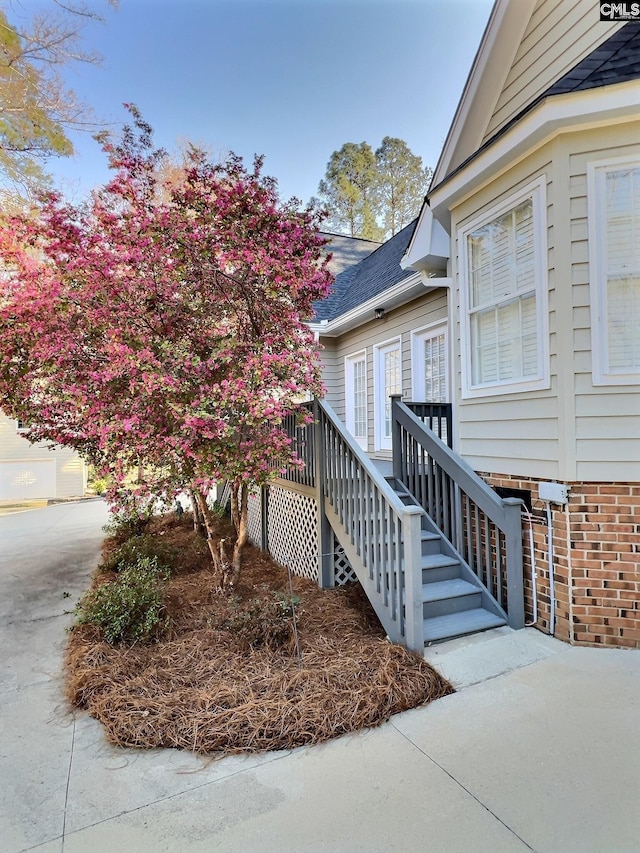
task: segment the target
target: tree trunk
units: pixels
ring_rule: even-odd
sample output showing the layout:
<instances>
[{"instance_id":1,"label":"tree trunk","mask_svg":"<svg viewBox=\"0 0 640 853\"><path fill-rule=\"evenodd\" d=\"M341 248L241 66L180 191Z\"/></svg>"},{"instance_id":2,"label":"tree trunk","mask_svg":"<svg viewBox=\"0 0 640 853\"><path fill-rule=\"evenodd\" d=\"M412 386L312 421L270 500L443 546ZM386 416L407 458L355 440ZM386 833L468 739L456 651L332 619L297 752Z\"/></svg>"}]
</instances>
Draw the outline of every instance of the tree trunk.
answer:
<instances>
[{"instance_id":1,"label":"tree trunk","mask_svg":"<svg viewBox=\"0 0 640 853\"><path fill-rule=\"evenodd\" d=\"M215 540L216 536L212 518L205 496L198 490L191 493L195 496L198 507L199 513L204 522L207 535L207 542L215 569L222 576L222 567L217 546Z\"/></svg>"},{"instance_id":2,"label":"tree trunk","mask_svg":"<svg viewBox=\"0 0 640 853\"><path fill-rule=\"evenodd\" d=\"M231 485L231 500L230 505L232 521L237 534L239 532L240 522L240 512L239 495L242 489L242 482L239 478L235 478Z\"/></svg>"},{"instance_id":3,"label":"tree trunk","mask_svg":"<svg viewBox=\"0 0 640 853\"><path fill-rule=\"evenodd\" d=\"M235 503L238 520L236 531L237 536L233 554L233 584L236 585L239 581L242 563L242 553L248 539L248 489L246 485L239 485L239 489L235 494ZM232 494L232 507L233 505L233 492ZM234 490L237 488L234 482Z\"/></svg>"},{"instance_id":4,"label":"tree trunk","mask_svg":"<svg viewBox=\"0 0 640 853\"><path fill-rule=\"evenodd\" d=\"M195 532L202 533L204 527L204 523L201 512L198 505L197 491L193 489L190 492L191 500L193 511L193 527Z\"/></svg>"}]
</instances>

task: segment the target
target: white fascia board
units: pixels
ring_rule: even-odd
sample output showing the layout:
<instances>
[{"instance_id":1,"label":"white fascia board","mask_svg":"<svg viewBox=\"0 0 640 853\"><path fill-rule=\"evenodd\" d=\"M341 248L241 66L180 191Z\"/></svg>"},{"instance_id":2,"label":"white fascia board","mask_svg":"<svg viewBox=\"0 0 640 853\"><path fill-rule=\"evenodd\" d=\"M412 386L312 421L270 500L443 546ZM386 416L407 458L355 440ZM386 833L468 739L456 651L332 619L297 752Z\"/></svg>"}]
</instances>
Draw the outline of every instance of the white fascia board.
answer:
<instances>
[{"instance_id":1,"label":"white fascia board","mask_svg":"<svg viewBox=\"0 0 640 853\"><path fill-rule=\"evenodd\" d=\"M464 168L436 188L429 198L434 217L448 229L451 208L483 185L491 181L558 135L631 121L638 120L638 105L640 101L640 79L594 89L550 96L479 154Z\"/></svg>"},{"instance_id":2,"label":"white fascia board","mask_svg":"<svg viewBox=\"0 0 640 853\"><path fill-rule=\"evenodd\" d=\"M496 0L463 90L460 100L432 178L432 186L436 186L448 173L474 151L481 143L530 18L537 0ZM471 149L461 155L458 151L461 140L465 140Z\"/></svg>"},{"instance_id":3,"label":"white fascia board","mask_svg":"<svg viewBox=\"0 0 640 853\"><path fill-rule=\"evenodd\" d=\"M400 262L401 269L408 269L423 270L440 266L444 267L450 256L450 245L449 236L441 224L434 218L430 207L426 203L423 207L411 241Z\"/></svg>"},{"instance_id":4,"label":"white fascia board","mask_svg":"<svg viewBox=\"0 0 640 853\"><path fill-rule=\"evenodd\" d=\"M332 320L314 324L310 324L311 329L323 337L337 337L361 325L374 319L375 308L384 308L385 312L411 301L429 290L451 285L451 279L442 277L428 278L418 272L403 281L355 307L350 311Z\"/></svg>"}]
</instances>

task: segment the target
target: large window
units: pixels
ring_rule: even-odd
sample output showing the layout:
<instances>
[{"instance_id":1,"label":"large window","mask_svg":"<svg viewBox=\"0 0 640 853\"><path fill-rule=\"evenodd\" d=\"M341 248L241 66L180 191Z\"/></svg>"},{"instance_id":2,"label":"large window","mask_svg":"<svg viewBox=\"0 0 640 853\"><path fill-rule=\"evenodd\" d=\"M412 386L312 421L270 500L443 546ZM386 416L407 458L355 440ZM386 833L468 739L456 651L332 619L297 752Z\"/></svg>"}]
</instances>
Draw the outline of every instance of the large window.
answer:
<instances>
[{"instance_id":1,"label":"large window","mask_svg":"<svg viewBox=\"0 0 640 853\"><path fill-rule=\"evenodd\" d=\"M640 382L640 160L630 161L618 160L591 164L589 168L589 194L590 280L591 290L593 377L595 384L621 384Z\"/></svg>"},{"instance_id":2,"label":"large window","mask_svg":"<svg viewBox=\"0 0 640 853\"><path fill-rule=\"evenodd\" d=\"M367 387L366 350L349 356L345 360L345 386L346 408L346 425L353 436L363 448L367 450Z\"/></svg>"},{"instance_id":3,"label":"large window","mask_svg":"<svg viewBox=\"0 0 640 853\"><path fill-rule=\"evenodd\" d=\"M548 385L548 349L546 329L546 244L544 232L544 185L542 178L502 205L477 218L460 232L461 278L461 300L463 312L463 396L475 396L534 389Z\"/></svg>"}]
</instances>

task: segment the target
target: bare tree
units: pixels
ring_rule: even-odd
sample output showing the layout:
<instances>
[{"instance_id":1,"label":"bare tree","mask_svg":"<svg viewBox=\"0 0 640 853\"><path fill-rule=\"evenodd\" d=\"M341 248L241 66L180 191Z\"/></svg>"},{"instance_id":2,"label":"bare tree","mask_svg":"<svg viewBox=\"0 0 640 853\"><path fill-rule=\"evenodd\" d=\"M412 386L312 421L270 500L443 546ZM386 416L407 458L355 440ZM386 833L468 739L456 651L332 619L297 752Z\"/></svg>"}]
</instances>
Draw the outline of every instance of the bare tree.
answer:
<instances>
[{"instance_id":1,"label":"bare tree","mask_svg":"<svg viewBox=\"0 0 640 853\"><path fill-rule=\"evenodd\" d=\"M97 126L87 105L81 102L63 80L62 69L76 62L95 64L100 61L99 54L82 49L83 28L90 22L102 19L99 13L86 5L51 0L51 10L31 16L27 15L22 5L0 1L0 170L3 174L5 190L29 196L34 188L46 182L45 160L52 156L68 156L74 151L68 132L79 129L96 130ZM106 0L112 6L117 7L117 0Z\"/></svg>"}]
</instances>

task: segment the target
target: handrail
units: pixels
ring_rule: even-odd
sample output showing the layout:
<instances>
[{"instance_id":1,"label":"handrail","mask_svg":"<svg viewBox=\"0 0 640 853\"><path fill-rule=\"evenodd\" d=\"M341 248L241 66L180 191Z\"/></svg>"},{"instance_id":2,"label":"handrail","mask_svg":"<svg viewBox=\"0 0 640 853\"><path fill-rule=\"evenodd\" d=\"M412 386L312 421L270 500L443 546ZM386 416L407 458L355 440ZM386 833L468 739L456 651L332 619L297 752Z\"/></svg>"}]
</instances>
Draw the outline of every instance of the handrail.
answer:
<instances>
[{"instance_id":1,"label":"handrail","mask_svg":"<svg viewBox=\"0 0 640 853\"><path fill-rule=\"evenodd\" d=\"M399 400L394 399L395 404L395 420L420 442L429 447L429 454L439 467L451 474L456 483L463 489L474 502L479 504L495 524L505 524L505 499L500 498L477 474L463 459L456 454L431 430L427 427ZM394 470L394 477L402 480L402 472ZM394 466L398 463L394 455ZM398 454L398 461L402 458Z\"/></svg>"},{"instance_id":2,"label":"handrail","mask_svg":"<svg viewBox=\"0 0 640 853\"><path fill-rule=\"evenodd\" d=\"M395 478L407 487L458 553L461 559L478 578L502 609L508 614L509 624L516 629L524 626L524 597L522 563L522 534L520 501L512 498L500 498L463 459L458 456L403 403L397 395L392 400L393 473Z\"/></svg>"},{"instance_id":3,"label":"handrail","mask_svg":"<svg viewBox=\"0 0 640 853\"><path fill-rule=\"evenodd\" d=\"M277 478L311 488L315 488L316 482L315 441L315 429L313 423L300 426L296 425L296 416L294 412L284 417L282 424L291 442L291 448L302 463L302 467L283 467L280 461L274 459L271 467L278 472ZM314 401L300 403L300 407L313 411Z\"/></svg>"},{"instance_id":4,"label":"handrail","mask_svg":"<svg viewBox=\"0 0 640 853\"><path fill-rule=\"evenodd\" d=\"M316 401L316 417L322 462L322 489L325 511L356 573L389 637L395 642L402 642L415 651L424 647L422 604L421 535L422 510L416 506L406 506L343 425L329 404L323 401Z\"/></svg>"},{"instance_id":5,"label":"handrail","mask_svg":"<svg viewBox=\"0 0 640 853\"><path fill-rule=\"evenodd\" d=\"M364 469L371 478L377 481L377 485L383 495L393 509L399 513L407 508L368 456L353 438L328 402L324 400L317 400L318 407L331 423L333 428L347 445L360 466Z\"/></svg>"}]
</instances>

